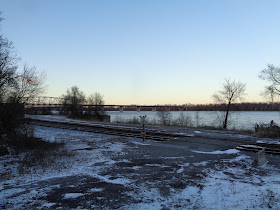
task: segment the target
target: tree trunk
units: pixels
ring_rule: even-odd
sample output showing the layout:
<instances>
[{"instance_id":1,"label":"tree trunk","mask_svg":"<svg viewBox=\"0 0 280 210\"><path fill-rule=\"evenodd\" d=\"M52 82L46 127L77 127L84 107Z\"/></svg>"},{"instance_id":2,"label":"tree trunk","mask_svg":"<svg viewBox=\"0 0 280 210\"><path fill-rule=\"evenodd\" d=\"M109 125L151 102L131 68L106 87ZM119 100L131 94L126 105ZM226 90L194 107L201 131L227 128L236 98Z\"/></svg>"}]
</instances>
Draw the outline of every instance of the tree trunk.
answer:
<instances>
[{"instance_id":1,"label":"tree trunk","mask_svg":"<svg viewBox=\"0 0 280 210\"><path fill-rule=\"evenodd\" d=\"M226 129L227 129L228 118L230 106L231 102L229 102L227 106L225 119L223 124L223 128Z\"/></svg>"}]
</instances>

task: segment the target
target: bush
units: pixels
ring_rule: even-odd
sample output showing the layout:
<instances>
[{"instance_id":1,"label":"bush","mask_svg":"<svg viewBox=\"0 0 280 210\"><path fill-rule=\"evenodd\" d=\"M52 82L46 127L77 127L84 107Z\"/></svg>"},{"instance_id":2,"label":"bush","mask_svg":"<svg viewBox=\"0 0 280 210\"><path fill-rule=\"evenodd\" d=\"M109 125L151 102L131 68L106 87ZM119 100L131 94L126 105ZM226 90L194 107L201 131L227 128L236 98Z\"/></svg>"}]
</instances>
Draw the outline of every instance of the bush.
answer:
<instances>
[{"instance_id":1,"label":"bush","mask_svg":"<svg viewBox=\"0 0 280 210\"><path fill-rule=\"evenodd\" d=\"M9 106L8 110L4 115L5 115L4 122L7 122L4 127L4 132L0 136L0 156L9 154L10 153L17 153L15 154L28 150L44 150L55 149L56 147L61 145L62 144L46 142L39 138L34 137L34 131L33 127L28 124L28 121L23 119L23 116L19 115L18 119L16 114L12 115L9 114L11 106ZM19 121L19 123L20 124L11 122L14 118L15 121ZM11 116L10 121L6 119L7 116ZM3 117L3 113L0 115ZM21 113L23 112L17 112L19 113L17 114Z\"/></svg>"},{"instance_id":2,"label":"bush","mask_svg":"<svg viewBox=\"0 0 280 210\"><path fill-rule=\"evenodd\" d=\"M180 116L172 122L174 124L172 125L178 126L182 126L193 127L192 117L188 115L184 115L183 113L180 113Z\"/></svg>"},{"instance_id":3,"label":"bush","mask_svg":"<svg viewBox=\"0 0 280 210\"><path fill-rule=\"evenodd\" d=\"M255 129L256 135L260 137L264 137L275 138L280 137L280 127L272 120L271 122L267 124L263 123L256 123L255 125Z\"/></svg>"},{"instance_id":4,"label":"bush","mask_svg":"<svg viewBox=\"0 0 280 210\"><path fill-rule=\"evenodd\" d=\"M9 154L9 152L7 148L5 146L0 144L0 156L1 156ZM3 141L1 140L0 140L1 143ZM0 138L1 138L1 137L0 136Z\"/></svg>"},{"instance_id":5,"label":"bush","mask_svg":"<svg viewBox=\"0 0 280 210\"><path fill-rule=\"evenodd\" d=\"M160 124L168 126L171 125L171 116L172 118L170 111L158 111L157 114L157 116L159 119Z\"/></svg>"},{"instance_id":6,"label":"bush","mask_svg":"<svg viewBox=\"0 0 280 210\"><path fill-rule=\"evenodd\" d=\"M267 128L265 129L261 129L257 131L256 130L256 134L258 137L262 137L275 138L280 137L280 127L274 127L271 129Z\"/></svg>"},{"instance_id":7,"label":"bush","mask_svg":"<svg viewBox=\"0 0 280 210\"><path fill-rule=\"evenodd\" d=\"M53 149L55 149L62 145L62 143L57 143L47 142L39 138L34 137L30 132L27 136L26 133L17 132L15 133L10 133L7 135L2 135L0 138L0 155L5 155L9 153L13 153L17 154L28 150L38 150L43 151L41 150L47 151Z\"/></svg>"},{"instance_id":8,"label":"bush","mask_svg":"<svg viewBox=\"0 0 280 210\"><path fill-rule=\"evenodd\" d=\"M23 104L15 103L5 103L0 104L0 134L7 133L11 132L22 124L24 123L24 108Z\"/></svg>"}]
</instances>

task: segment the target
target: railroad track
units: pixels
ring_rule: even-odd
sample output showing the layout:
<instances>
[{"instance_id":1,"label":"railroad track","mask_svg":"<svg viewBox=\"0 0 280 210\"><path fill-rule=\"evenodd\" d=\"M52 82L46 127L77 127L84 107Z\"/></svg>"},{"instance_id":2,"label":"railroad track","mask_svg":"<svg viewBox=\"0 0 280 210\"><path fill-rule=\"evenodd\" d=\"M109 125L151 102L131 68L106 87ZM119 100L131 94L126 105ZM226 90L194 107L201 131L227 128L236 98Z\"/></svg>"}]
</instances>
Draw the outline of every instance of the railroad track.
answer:
<instances>
[{"instance_id":1,"label":"railroad track","mask_svg":"<svg viewBox=\"0 0 280 210\"><path fill-rule=\"evenodd\" d=\"M54 127L64 129L68 129L82 131L98 133L128 137L138 138L142 138L141 134L142 128L136 127L127 127L110 125L90 123L86 122L69 121L50 120L34 119L30 119L30 123L34 125L44 126L49 127ZM168 132L158 131L151 129L146 129L147 134L144 139L147 139L159 141L165 141L178 138L181 137L185 137L186 135L175 133Z\"/></svg>"},{"instance_id":2,"label":"railroad track","mask_svg":"<svg viewBox=\"0 0 280 210\"><path fill-rule=\"evenodd\" d=\"M280 144L275 143L261 142L257 142L257 143L249 145L241 145L237 147L236 148L236 149L244 151L254 152L256 153L264 148L265 149L265 153L277 155L280 155Z\"/></svg>"},{"instance_id":3,"label":"railroad track","mask_svg":"<svg viewBox=\"0 0 280 210\"><path fill-rule=\"evenodd\" d=\"M126 137L141 138L142 140L141 132L142 128L138 127L130 127L114 125L105 124L72 120L56 120L36 119L30 119L31 124L36 125L50 127L82 131L98 133L112 135L122 136ZM237 146L236 149L243 151L257 152L265 148L265 152L271 154L280 155L280 143L258 142L252 142L251 140L250 144ZM157 141L167 141L185 137L190 138L199 138L197 137L188 135L188 134L172 132L168 132L160 130L152 129L146 129L147 134L144 138ZM247 143L239 139L232 140L241 143ZM231 141L227 139L218 139L225 141ZM212 136L206 139L214 139Z\"/></svg>"}]
</instances>

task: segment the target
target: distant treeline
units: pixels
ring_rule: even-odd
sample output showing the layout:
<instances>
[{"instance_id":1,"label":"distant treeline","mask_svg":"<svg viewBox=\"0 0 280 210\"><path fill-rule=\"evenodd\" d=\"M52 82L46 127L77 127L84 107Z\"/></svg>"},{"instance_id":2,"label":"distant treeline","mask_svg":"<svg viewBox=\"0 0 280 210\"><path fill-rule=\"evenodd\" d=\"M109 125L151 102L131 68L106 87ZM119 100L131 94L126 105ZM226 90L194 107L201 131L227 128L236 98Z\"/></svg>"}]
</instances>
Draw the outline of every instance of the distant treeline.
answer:
<instances>
[{"instance_id":1,"label":"distant treeline","mask_svg":"<svg viewBox=\"0 0 280 210\"><path fill-rule=\"evenodd\" d=\"M188 111L225 111L226 109L226 105L224 104L182 104L184 105L169 104L161 105L163 104L154 106L158 106L157 107L156 111L164 111L168 110L165 108L169 108L171 112L172 111L181 111L179 110ZM250 102L252 103L237 103L231 104L230 112L231 111L280 111L280 103L266 103L264 102L254 103ZM138 110L136 105L134 106L124 106L124 111L134 111ZM118 106L114 107L106 107L105 105L105 111L119 111L119 107ZM148 107L144 106L139 106L141 107L141 111L152 111L153 106L149 105Z\"/></svg>"},{"instance_id":2,"label":"distant treeline","mask_svg":"<svg viewBox=\"0 0 280 210\"><path fill-rule=\"evenodd\" d=\"M232 104L231 109L231 111L280 111L280 103L266 103L263 102L259 103L238 103ZM194 104L196 105L190 104L185 104L184 106L186 107L188 111L224 111L226 107L225 104Z\"/></svg>"}]
</instances>

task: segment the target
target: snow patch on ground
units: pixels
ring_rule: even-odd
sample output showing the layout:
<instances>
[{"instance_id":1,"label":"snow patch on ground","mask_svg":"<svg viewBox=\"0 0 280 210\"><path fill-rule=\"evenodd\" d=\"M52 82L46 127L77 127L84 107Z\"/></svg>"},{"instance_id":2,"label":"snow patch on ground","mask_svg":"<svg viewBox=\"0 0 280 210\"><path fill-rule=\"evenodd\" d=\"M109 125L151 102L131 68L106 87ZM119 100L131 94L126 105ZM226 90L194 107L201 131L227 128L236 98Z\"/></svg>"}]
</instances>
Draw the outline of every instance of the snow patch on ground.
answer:
<instances>
[{"instance_id":1,"label":"snow patch on ground","mask_svg":"<svg viewBox=\"0 0 280 210\"><path fill-rule=\"evenodd\" d=\"M268 141L264 140L258 140L257 143L261 143L272 144L280 144L280 141L270 141L266 140Z\"/></svg>"},{"instance_id":2,"label":"snow patch on ground","mask_svg":"<svg viewBox=\"0 0 280 210\"><path fill-rule=\"evenodd\" d=\"M143 202L126 206L122 209L205 209L280 209L280 177L277 172L276 172L264 177L259 175L247 174L251 161L246 161L249 157L244 155L240 155L232 159L223 161L225 162L238 163L241 159L246 169L241 169L238 167L231 167L221 170L212 169L208 172L207 170L208 176L195 186L188 186L181 190L172 190L172 194L167 197L162 196L158 190L154 188L147 190L143 185L139 190L139 196L142 198ZM180 168L176 173L182 173L184 169ZM267 167L262 170L271 170L271 168ZM239 173L239 177L233 177Z\"/></svg>"},{"instance_id":3,"label":"snow patch on ground","mask_svg":"<svg viewBox=\"0 0 280 210\"><path fill-rule=\"evenodd\" d=\"M64 195L64 199L72 199L77 198L84 195L83 193L67 193Z\"/></svg>"},{"instance_id":4,"label":"snow patch on ground","mask_svg":"<svg viewBox=\"0 0 280 210\"><path fill-rule=\"evenodd\" d=\"M57 204L55 203L45 203L47 204L43 204L42 207L50 208L55 205Z\"/></svg>"},{"instance_id":5,"label":"snow patch on ground","mask_svg":"<svg viewBox=\"0 0 280 210\"><path fill-rule=\"evenodd\" d=\"M118 184L125 185L131 183L131 180L123 178L114 178L110 176L103 176L99 175L95 175L93 176L105 182L109 183Z\"/></svg>"},{"instance_id":6,"label":"snow patch on ground","mask_svg":"<svg viewBox=\"0 0 280 210\"><path fill-rule=\"evenodd\" d=\"M133 166L132 169L134 170L138 170L143 167L137 166Z\"/></svg>"},{"instance_id":7,"label":"snow patch on ground","mask_svg":"<svg viewBox=\"0 0 280 210\"><path fill-rule=\"evenodd\" d=\"M248 147L253 148L262 149L263 147L255 145L241 145L236 148L244 147Z\"/></svg>"},{"instance_id":8,"label":"snow patch on ground","mask_svg":"<svg viewBox=\"0 0 280 210\"><path fill-rule=\"evenodd\" d=\"M202 168L212 161L189 162L182 156L160 157L157 158L173 161L176 166L173 170L175 175L170 175L171 171L167 169L165 164L157 163L146 163L142 166L132 166L129 170L135 170L127 174L102 174L106 168L112 168L121 163L131 163L131 161L124 158L126 148L141 146L149 147L154 144L142 143L132 140L126 145L127 139L115 138L110 136L85 132L35 126L35 135L51 141L65 142L65 148L70 152L69 156L58 157L48 167L34 166L24 169L26 173L20 173L18 160L22 160L27 156L21 155L17 157L8 156L0 157L0 171L4 171L9 174L0 182L0 208L4 206L11 209L19 209L26 208L26 205L47 208L56 208L57 203L44 201L39 198L46 195L50 192L58 190L66 186L56 184L43 186L37 186L38 181L47 182L52 178L66 178L76 175L86 175L106 184L102 186L92 186L83 193L74 190L61 195L65 199L81 199L90 193L97 193L100 200L105 198L98 195L106 189L107 184L112 184L127 188L131 188L135 190L126 193L134 198L138 199L140 203L127 204L119 209L280 209L280 182L279 169L275 168L268 164L259 168L252 168L252 157L240 154L239 150L233 149L222 151L218 150L210 152L196 151L191 152L206 154L231 154L236 157L219 160L215 167L204 171L202 178L180 188L169 186L170 192L168 196L161 194L156 184L163 185L168 180L156 180L155 183L149 182L144 183L139 180L135 181L131 175L136 173L143 168L147 166L153 167L161 173L166 173L172 180L178 175L183 178L179 181L190 181L188 167L197 167ZM271 174L262 177L257 172L267 171ZM71 183L68 187L74 188L80 183ZM102 208L97 205L91 205L91 208ZM149 174L141 174L141 176L149 176ZM141 158L149 158L144 156Z\"/></svg>"},{"instance_id":9,"label":"snow patch on ground","mask_svg":"<svg viewBox=\"0 0 280 210\"><path fill-rule=\"evenodd\" d=\"M101 188L93 188L88 191L90 192L100 192L104 190Z\"/></svg>"},{"instance_id":10,"label":"snow patch on ground","mask_svg":"<svg viewBox=\"0 0 280 210\"><path fill-rule=\"evenodd\" d=\"M181 167L189 167L190 165L190 163L183 163L185 164L180 164Z\"/></svg>"},{"instance_id":11,"label":"snow patch on ground","mask_svg":"<svg viewBox=\"0 0 280 210\"><path fill-rule=\"evenodd\" d=\"M193 163L193 165L198 166L206 166L208 163L208 161L203 161L201 162Z\"/></svg>"},{"instance_id":12,"label":"snow patch on ground","mask_svg":"<svg viewBox=\"0 0 280 210\"><path fill-rule=\"evenodd\" d=\"M177 173L182 173L184 170L184 168L181 168L177 170Z\"/></svg>"},{"instance_id":13,"label":"snow patch on ground","mask_svg":"<svg viewBox=\"0 0 280 210\"><path fill-rule=\"evenodd\" d=\"M227 149L229 150L221 151L219 150L210 152L198 151L192 150L192 152L206 154L233 154L240 153L240 151L236 149Z\"/></svg>"},{"instance_id":14,"label":"snow patch on ground","mask_svg":"<svg viewBox=\"0 0 280 210\"><path fill-rule=\"evenodd\" d=\"M140 142L136 141L133 141L133 144L145 146L150 146L150 144Z\"/></svg>"},{"instance_id":15,"label":"snow patch on ground","mask_svg":"<svg viewBox=\"0 0 280 210\"><path fill-rule=\"evenodd\" d=\"M214 206L218 209L223 209L227 208L234 209L245 209L266 208L272 208L276 209L280 208L280 177L278 176L277 178L273 175L266 177L255 177L253 182L247 181L245 180L249 180L241 169L231 168L229 170L225 170L221 172L213 171L210 174L205 180L205 185L201 193L202 198L203 197L203 207ZM229 171L232 174L244 174L240 179L244 178L244 181L239 181L235 180L230 176L228 175ZM278 184L273 184L273 182L276 183L278 182ZM265 183L269 183L268 185Z\"/></svg>"},{"instance_id":16,"label":"snow patch on ground","mask_svg":"<svg viewBox=\"0 0 280 210\"><path fill-rule=\"evenodd\" d=\"M179 157L181 156L175 157L162 157L162 156L159 158L164 159L180 159L185 157Z\"/></svg>"}]
</instances>

